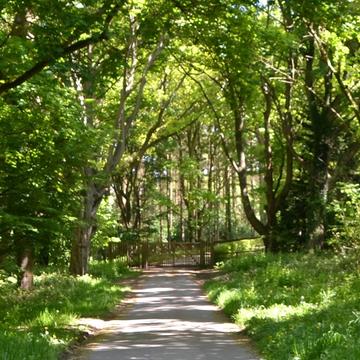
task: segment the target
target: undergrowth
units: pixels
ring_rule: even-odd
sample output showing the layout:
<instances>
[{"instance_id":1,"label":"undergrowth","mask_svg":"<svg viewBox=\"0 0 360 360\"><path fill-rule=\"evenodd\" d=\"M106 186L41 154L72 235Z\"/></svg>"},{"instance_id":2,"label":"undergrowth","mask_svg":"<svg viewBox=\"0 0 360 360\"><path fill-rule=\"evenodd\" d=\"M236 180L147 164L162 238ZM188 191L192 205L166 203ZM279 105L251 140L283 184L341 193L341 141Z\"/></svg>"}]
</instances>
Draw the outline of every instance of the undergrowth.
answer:
<instances>
[{"instance_id":1,"label":"undergrowth","mask_svg":"<svg viewBox=\"0 0 360 360\"><path fill-rule=\"evenodd\" d=\"M348 255L323 254L319 255L310 254L262 255L246 255L228 261L221 265L222 275L204 285L210 297L254 339L265 358L271 360L313 360L317 359L336 360L344 359L351 360L360 360L360 267L358 254Z\"/></svg>"},{"instance_id":2,"label":"undergrowth","mask_svg":"<svg viewBox=\"0 0 360 360\"><path fill-rule=\"evenodd\" d=\"M82 317L98 317L108 312L119 302L128 288L115 283L114 281L133 274L120 262L114 261L107 263L95 262L90 265L90 275L75 277L58 272L43 272L35 275L35 288L31 291L22 291L16 287L16 279L4 271L0 272L0 360L45 360L57 359L60 353L86 329L74 324L76 319Z\"/></svg>"}]
</instances>

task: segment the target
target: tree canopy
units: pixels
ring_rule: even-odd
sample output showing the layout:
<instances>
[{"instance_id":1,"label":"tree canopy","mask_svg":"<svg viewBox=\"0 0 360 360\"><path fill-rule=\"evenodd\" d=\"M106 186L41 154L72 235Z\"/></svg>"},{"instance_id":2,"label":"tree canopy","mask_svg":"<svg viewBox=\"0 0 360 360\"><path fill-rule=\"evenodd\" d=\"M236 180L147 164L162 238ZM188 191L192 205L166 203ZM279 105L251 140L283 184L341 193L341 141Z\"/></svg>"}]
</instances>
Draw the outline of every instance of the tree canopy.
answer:
<instances>
[{"instance_id":1,"label":"tree canopy","mask_svg":"<svg viewBox=\"0 0 360 360\"><path fill-rule=\"evenodd\" d=\"M268 252L358 248L359 212L360 88L359 84L360 8L358 1L213 0L165 1L132 0L30 1L3 1L0 20L0 263L11 257L19 267L19 280L23 287L31 287L32 265L69 264L72 274L86 274L89 256L100 256L111 242L126 239L169 242L224 240L256 234L262 237Z\"/></svg>"}]
</instances>

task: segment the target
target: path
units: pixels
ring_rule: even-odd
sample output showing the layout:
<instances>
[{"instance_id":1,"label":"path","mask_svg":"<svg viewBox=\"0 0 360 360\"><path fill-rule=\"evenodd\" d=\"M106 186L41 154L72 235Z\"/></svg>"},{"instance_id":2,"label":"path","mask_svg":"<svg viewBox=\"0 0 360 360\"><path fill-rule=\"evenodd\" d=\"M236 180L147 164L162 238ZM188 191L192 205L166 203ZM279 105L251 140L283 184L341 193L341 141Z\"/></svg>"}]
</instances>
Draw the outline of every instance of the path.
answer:
<instances>
[{"instance_id":1,"label":"path","mask_svg":"<svg viewBox=\"0 0 360 360\"><path fill-rule=\"evenodd\" d=\"M194 280L190 272L185 270L163 269L165 270L147 270L142 277L142 284L136 291L135 302L121 319L108 321L106 325L107 334L95 339L77 359L104 360L120 359L125 360L218 360L254 360L259 358L255 355L244 345L240 343L240 338L235 333L240 331L237 326L229 322L223 314L203 296L199 286Z\"/></svg>"}]
</instances>

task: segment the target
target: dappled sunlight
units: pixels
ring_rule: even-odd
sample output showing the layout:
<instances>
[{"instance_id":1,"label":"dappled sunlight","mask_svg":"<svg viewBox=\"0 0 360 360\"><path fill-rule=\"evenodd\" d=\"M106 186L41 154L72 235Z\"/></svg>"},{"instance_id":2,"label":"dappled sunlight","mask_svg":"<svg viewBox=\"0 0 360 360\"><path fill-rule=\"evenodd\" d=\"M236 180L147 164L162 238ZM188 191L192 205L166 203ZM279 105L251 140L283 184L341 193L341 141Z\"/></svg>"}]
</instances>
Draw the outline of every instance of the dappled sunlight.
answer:
<instances>
[{"instance_id":1,"label":"dappled sunlight","mask_svg":"<svg viewBox=\"0 0 360 360\"><path fill-rule=\"evenodd\" d=\"M87 323L95 327L102 328L106 332L129 333L127 334L140 333L148 333L152 334L165 332L169 334L183 332L189 333L196 332L207 332L230 333L234 333L240 330L235 324L229 323L206 322L188 321L183 321L179 319L165 319L151 318L153 319L135 320L119 320L103 321L96 319L88 319Z\"/></svg>"},{"instance_id":2,"label":"dappled sunlight","mask_svg":"<svg viewBox=\"0 0 360 360\"><path fill-rule=\"evenodd\" d=\"M35 285L32 291L28 292L12 289L8 286L1 289L0 304L0 359L39 359L54 360L59 358L59 354L65 348L81 337L82 338L94 333L106 326L106 322L92 317L108 313L123 297L128 288L120 284L116 285L106 279L88 275L75 277L57 272L42 272L35 276ZM106 264L102 266L102 270L115 267L114 264ZM107 271L108 278L110 278L110 271ZM114 275L120 274L119 270ZM124 273L129 274L127 269ZM81 316L85 317L77 320Z\"/></svg>"},{"instance_id":3,"label":"dappled sunlight","mask_svg":"<svg viewBox=\"0 0 360 360\"><path fill-rule=\"evenodd\" d=\"M323 256L308 254L296 254L286 255L282 254L278 256L272 255L266 257L250 256L229 261L224 267L228 277L226 281L221 278L214 279L206 285L210 296L230 316L240 325L246 327L248 333L253 337L269 359L288 359L290 354L291 358L306 359L324 358L329 359L360 359L359 337L360 325L360 303L359 299L360 279L355 269L357 259L355 254L347 259L337 255Z\"/></svg>"},{"instance_id":4,"label":"dappled sunlight","mask_svg":"<svg viewBox=\"0 0 360 360\"><path fill-rule=\"evenodd\" d=\"M214 306L210 305L198 306L200 305L186 305L181 307L184 310L207 311L219 311L219 309ZM166 311L173 310L178 308L178 304L171 305L167 305L163 306L164 305L159 304L159 306L152 309L147 309L142 311Z\"/></svg>"},{"instance_id":5,"label":"dappled sunlight","mask_svg":"<svg viewBox=\"0 0 360 360\"><path fill-rule=\"evenodd\" d=\"M271 306L267 308L263 307L253 308L240 308L234 318L238 323L246 323L253 318L262 319L267 319L272 321L277 322L294 317L298 317L313 313L319 311L315 304L305 303L298 306L294 306L281 304L276 304Z\"/></svg>"},{"instance_id":6,"label":"dappled sunlight","mask_svg":"<svg viewBox=\"0 0 360 360\"><path fill-rule=\"evenodd\" d=\"M160 270L146 272L145 279L141 287L132 291L134 297L127 301L127 313L116 319L105 321L94 319L81 319L82 323L86 323L100 330L100 337L88 344L88 355L85 359L106 359L119 358L123 359L190 360L213 360L222 358L243 360L258 359L250 352L240 347L238 335L240 328L228 320L215 305L210 304L192 279L189 271L169 270L165 273Z\"/></svg>"},{"instance_id":7,"label":"dappled sunlight","mask_svg":"<svg viewBox=\"0 0 360 360\"><path fill-rule=\"evenodd\" d=\"M143 293L153 293L164 292L173 291L177 289L171 288L153 288L151 289L135 290L134 289L134 293L142 294Z\"/></svg>"}]
</instances>

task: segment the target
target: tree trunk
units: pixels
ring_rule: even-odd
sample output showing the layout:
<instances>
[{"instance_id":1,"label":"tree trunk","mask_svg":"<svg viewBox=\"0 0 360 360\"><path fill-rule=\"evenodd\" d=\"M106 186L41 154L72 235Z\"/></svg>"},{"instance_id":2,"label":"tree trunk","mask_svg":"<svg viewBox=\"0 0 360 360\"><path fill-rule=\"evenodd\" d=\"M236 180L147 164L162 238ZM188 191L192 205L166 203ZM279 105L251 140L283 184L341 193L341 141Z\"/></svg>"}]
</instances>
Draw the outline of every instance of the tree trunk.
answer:
<instances>
[{"instance_id":1,"label":"tree trunk","mask_svg":"<svg viewBox=\"0 0 360 360\"><path fill-rule=\"evenodd\" d=\"M173 219L173 210L171 205L167 205L167 215L166 219L167 223L167 240L168 242L172 240ZM167 195L169 199L170 203L172 203L173 199L173 190L172 173L171 168L169 168L168 171L169 173L166 181L167 187ZM171 161L171 156L170 159Z\"/></svg>"},{"instance_id":2,"label":"tree trunk","mask_svg":"<svg viewBox=\"0 0 360 360\"><path fill-rule=\"evenodd\" d=\"M88 271L88 262L90 254L90 250L91 238L94 233L96 226L95 227L96 213L103 197L99 192L93 182L90 182L86 191L82 213L80 219L80 224L79 224L74 237L71 251L70 270L71 274L76 275L85 275Z\"/></svg>"},{"instance_id":3,"label":"tree trunk","mask_svg":"<svg viewBox=\"0 0 360 360\"><path fill-rule=\"evenodd\" d=\"M191 242L191 244L194 240L194 214L192 210L188 207L187 216L186 242Z\"/></svg>"},{"instance_id":4,"label":"tree trunk","mask_svg":"<svg viewBox=\"0 0 360 360\"><path fill-rule=\"evenodd\" d=\"M236 92L231 82L229 86L230 104L234 117L234 133L237 158L237 166L236 170L238 177L240 186L242 203L245 215L253 228L257 232L261 235L265 235L266 231L265 225L257 218L251 203L248 191L247 176L247 170L245 148L244 132L245 123L242 106L242 99L237 97Z\"/></svg>"},{"instance_id":5,"label":"tree trunk","mask_svg":"<svg viewBox=\"0 0 360 360\"><path fill-rule=\"evenodd\" d=\"M180 230L179 239L182 242L186 241L185 240L185 232L184 215L184 205L182 197L182 194L179 198L180 202L180 206L179 221L179 232Z\"/></svg>"},{"instance_id":6,"label":"tree trunk","mask_svg":"<svg viewBox=\"0 0 360 360\"><path fill-rule=\"evenodd\" d=\"M33 287L33 250L31 240L24 238L26 234L18 234L19 238L16 242L17 259L17 263L20 269L20 272L18 276L18 283L21 289L26 290L31 290Z\"/></svg>"},{"instance_id":7,"label":"tree trunk","mask_svg":"<svg viewBox=\"0 0 360 360\"><path fill-rule=\"evenodd\" d=\"M266 193L266 214L267 220L265 228L264 244L266 251L273 252L279 251L278 237L276 235L276 227L277 223L276 214L277 212L274 185L274 177L273 160L271 142L270 138L271 124L270 119L272 104L271 96L268 85L264 82L263 87L263 91L265 102L265 108L263 116L264 118L264 127L265 131L264 136L265 174L264 177Z\"/></svg>"},{"instance_id":8,"label":"tree trunk","mask_svg":"<svg viewBox=\"0 0 360 360\"><path fill-rule=\"evenodd\" d=\"M308 240L307 248L310 250L322 249L325 243L326 231L326 209L328 189L328 180L327 164L328 162L326 154L327 152L324 148L324 153L315 158L314 159L313 170L310 176L310 181L309 186L311 187L309 191L310 195L307 214L308 226L307 230Z\"/></svg>"},{"instance_id":9,"label":"tree trunk","mask_svg":"<svg viewBox=\"0 0 360 360\"><path fill-rule=\"evenodd\" d=\"M162 244L163 240L163 224L162 211L162 207L160 204L159 209L159 214L160 212L159 219L159 233L160 241Z\"/></svg>"},{"instance_id":10,"label":"tree trunk","mask_svg":"<svg viewBox=\"0 0 360 360\"><path fill-rule=\"evenodd\" d=\"M306 91L308 103L308 114L312 136L309 145L311 152L311 164L308 173L309 198L307 206L307 229L308 249L319 249L323 247L325 239L326 219L326 207L328 187L328 176L329 156L331 139L332 117L332 111L325 105L319 104L317 99L312 90L315 82L313 65L315 56L315 49L314 38L309 38L306 57L305 78ZM328 72L324 76L324 104L330 103L331 97L331 71L327 68ZM325 68L327 64L323 64Z\"/></svg>"},{"instance_id":11,"label":"tree trunk","mask_svg":"<svg viewBox=\"0 0 360 360\"><path fill-rule=\"evenodd\" d=\"M20 288L26 290L31 290L33 287L33 259L32 257L33 255L31 251L27 251L29 252L25 253L22 259L21 268L22 274L20 284Z\"/></svg>"},{"instance_id":12,"label":"tree trunk","mask_svg":"<svg viewBox=\"0 0 360 360\"><path fill-rule=\"evenodd\" d=\"M91 238L93 231L93 226L84 224L85 225L79 225L73 243L71 253L70 272L74 275L85 275L88 271L88 262L90 254L90 244Z\"/></svg>"},{"instance_id":13,"label":"tree trunk","mask_svg":"<svg viewBox=\"0 0 360 360\"><path fill-rule=\"evenodd\" d=\"M159 231L160 241L162 244L164 237L164 233L163 216L163 208L162 204L159 204L158 213L159 211ZM162 183L163 181L160 177L159 182L159 193L163 194L163 188Z\"/></svg>"},{"instance_id":14,"label":"tree trunk","mask_svg":"<svg viewBox=\"0 0 360 360\"><path fill-rule=\"evenodd\" d=\"M182 242L186 241L185 240L185 230L184 209L184 178L181 170L178 170L177 174L178 176L178 195L179 217L179 240ZM177 136L179 152L178 155L178 168L180 169L183 160L182 141L181 136Z\"/></svg>"},{"instance_id":15,"label":"tree trunk","mask_svg":"<svg viewBox=\"0 0 360 360\"><path fill-rule=\"evenodd\" d=\"M232 237L232 224L231 197L230 182L229 173L229 169L225 167L224 172L224 176L225 204L225 212L226 232L226 239L231 241Z\"/></svg>"}]
</instances>

